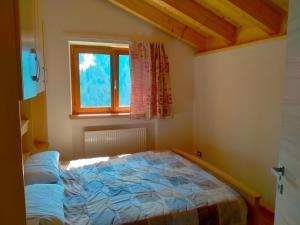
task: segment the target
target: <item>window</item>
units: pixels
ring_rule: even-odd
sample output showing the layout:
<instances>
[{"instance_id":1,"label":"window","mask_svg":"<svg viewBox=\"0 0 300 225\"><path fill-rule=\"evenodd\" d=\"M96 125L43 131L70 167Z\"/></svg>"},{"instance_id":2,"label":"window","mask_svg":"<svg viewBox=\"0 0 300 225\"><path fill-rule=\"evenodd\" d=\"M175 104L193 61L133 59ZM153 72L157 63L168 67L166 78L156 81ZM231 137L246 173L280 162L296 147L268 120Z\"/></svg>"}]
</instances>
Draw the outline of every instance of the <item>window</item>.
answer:
<instances>
[{"instance_id":1,"label":"window","mask_svg":"<svg viewBox=\"0 0 300 225\"><path fill-rule=\"evenodd\" d=\"M130 62L128 52L128 48L90 46L70 45L72 89L72 110L73 114L85 114L112 113L129 112L130 107L131 91Z\"/></svg>"}]
</instances>

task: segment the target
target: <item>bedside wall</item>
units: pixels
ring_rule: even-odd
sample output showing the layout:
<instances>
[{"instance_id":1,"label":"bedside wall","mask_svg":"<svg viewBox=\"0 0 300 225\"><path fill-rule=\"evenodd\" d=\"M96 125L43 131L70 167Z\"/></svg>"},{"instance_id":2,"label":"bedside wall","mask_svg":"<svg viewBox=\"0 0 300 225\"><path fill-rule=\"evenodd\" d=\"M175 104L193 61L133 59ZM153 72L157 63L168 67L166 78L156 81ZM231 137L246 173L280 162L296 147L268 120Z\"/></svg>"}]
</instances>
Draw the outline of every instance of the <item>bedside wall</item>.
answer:
<instances>
[{"instance_id":1,"label":"bedside wall","mask_svg":"<svg viewBox=\"0 0 300 225\"><path fill-rule=\"evenodd\" d=\"M262 204L273 211L275 200L275 179L270 172L270 167L277 165L278 152L281 123L283 78L285 74L286 40L282 40L276 40L254 45L196 57L194 61L194 118L193 122L194 128L194 149L203 151L203 158L217 166L258 192L262 194Z\"/></svg>"}]
</instances>

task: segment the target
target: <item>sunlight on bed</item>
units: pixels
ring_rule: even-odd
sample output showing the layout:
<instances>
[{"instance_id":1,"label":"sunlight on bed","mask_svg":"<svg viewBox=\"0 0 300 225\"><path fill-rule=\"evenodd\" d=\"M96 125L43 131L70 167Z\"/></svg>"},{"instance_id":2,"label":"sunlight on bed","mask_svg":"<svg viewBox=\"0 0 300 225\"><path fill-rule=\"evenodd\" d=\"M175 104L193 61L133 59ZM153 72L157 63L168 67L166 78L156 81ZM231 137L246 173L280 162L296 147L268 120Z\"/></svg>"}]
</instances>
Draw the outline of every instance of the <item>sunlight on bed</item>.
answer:
<instances>
[{"instance_id":1,"label":"sunlight on bed","mask_svg":"<svg viewBox=\"0 0 300 225\"><path fill-rule=\"evenodd\" d=\"M67 166L67 170L68 170L81 167L90 165L102 162L106 162L111 158L109 157L95 157L97 158L92 158L82 159L74 160L70 161L68 165ZM118 155L117 158L122 158L130 155L132 154L120 154L122 155Z\"/></svg>"},{"instance_id":2,"label":"sunlight on bed","mask_svg":"<svg viewBox=\"0 0 300 225\"><path fill-rule=\"evenodd\" d=\"M67 171L68 170L81 167L94 164L102 162L105 162L109 160L111 158L109 157L98 157L96 158L83 159L75 160L70 161L70 162L67 167Z\"/></svg>"},{"instance_id":3,"label":"sunlight on bed","mask_svg":"<svg viewBox=\"0 0 300 225\"><path fill-rule=\"evenodd\" d=\"M121 154L123 155L118 155L118 158L122 158L130 155L132 154Z\"/></svg>"}]
</instances>

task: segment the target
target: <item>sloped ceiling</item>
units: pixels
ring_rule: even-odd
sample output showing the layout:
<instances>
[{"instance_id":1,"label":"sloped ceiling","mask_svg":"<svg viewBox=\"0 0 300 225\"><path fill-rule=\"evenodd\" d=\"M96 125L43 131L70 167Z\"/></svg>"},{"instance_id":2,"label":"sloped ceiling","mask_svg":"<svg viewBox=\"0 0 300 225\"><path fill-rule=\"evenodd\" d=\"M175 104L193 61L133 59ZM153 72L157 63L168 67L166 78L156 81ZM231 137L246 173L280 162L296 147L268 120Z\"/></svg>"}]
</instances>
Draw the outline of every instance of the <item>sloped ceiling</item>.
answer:
<instances>
[{"instance_id":1,"label":"sloped ceiling","mask_svg":"<svg viewBox=\"0 0 300 225\"><path fill-rule=\"evenodd\" d=\"M160 29L193 46L200 52L204 52L257 41L276 37L286 35L287 29L288 0L109 0L114 4L142 19L152 24Z\"/></svg>"}]
</instances>

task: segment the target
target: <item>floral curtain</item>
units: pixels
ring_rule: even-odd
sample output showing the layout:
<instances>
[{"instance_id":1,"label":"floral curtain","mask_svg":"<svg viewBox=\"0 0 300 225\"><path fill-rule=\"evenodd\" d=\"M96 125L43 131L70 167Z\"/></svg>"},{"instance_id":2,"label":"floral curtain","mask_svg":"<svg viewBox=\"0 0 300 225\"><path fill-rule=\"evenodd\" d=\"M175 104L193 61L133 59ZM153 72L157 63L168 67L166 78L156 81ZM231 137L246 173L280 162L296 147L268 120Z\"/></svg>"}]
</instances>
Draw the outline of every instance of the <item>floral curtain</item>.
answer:
<instances>
[{"instance_id":1,"label":"floral curtain","mask_svg":"<svg viewBox=\"0 0 300 225\"><path fill-rule=\"evenodd\" d=\"M169 65L168 58L165 52L164 45L161 43L131 42L130 44L130 48L131 76L132 89L131 98L131 117L145 117L149 119L154 118L165 118L171 116L172 100L169 72Z\"/></svg>"}]
</instances>

